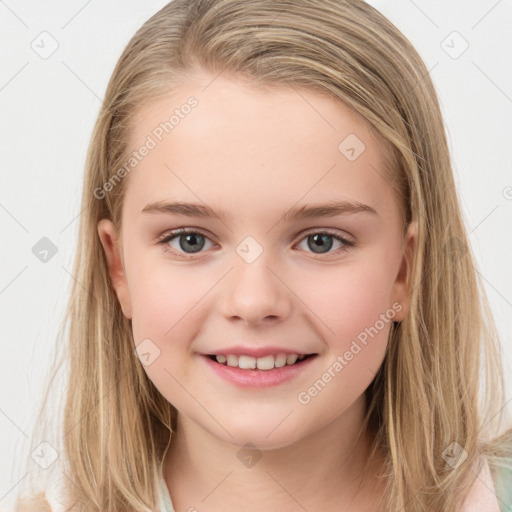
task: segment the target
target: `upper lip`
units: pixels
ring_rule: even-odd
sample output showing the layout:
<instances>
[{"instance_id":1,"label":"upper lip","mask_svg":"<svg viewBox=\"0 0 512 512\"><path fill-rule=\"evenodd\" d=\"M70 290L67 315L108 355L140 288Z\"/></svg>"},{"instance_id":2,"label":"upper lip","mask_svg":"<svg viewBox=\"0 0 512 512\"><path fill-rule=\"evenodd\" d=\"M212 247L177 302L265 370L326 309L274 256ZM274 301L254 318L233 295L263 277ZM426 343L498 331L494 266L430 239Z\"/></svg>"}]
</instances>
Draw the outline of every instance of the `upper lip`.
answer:
<instances>
[{"instance_id":1,"label":"upper lip","mask_svg":"<svg viewBox=\"0 0 512 512\"><path fill-rule=\"evenodd\" d=\"M239 356L242 355L246 355L257 358L264 357L270 355L276 355L280 353L283 353L287 355L291 354L304 355L312 354L313 352L304 351L275 346L256 347L237 345L223 349L217 349L204 355L222 355L226 356L230 354Z\"/></svg>"}]
</instances>

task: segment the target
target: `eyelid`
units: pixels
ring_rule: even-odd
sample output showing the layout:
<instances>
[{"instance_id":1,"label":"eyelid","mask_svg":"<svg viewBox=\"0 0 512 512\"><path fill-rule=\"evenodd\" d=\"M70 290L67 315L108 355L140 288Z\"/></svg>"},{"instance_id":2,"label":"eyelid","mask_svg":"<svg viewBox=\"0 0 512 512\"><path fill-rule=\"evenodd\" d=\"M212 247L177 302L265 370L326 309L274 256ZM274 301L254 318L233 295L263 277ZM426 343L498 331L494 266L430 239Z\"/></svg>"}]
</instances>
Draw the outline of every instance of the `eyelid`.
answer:
<instances>
[{"instance_id":1,"label":"eyelid","mask_svg":"<svg viewBox=\"0 0 512 512\"><path fill-rule=\"evenodd\" d=\"M167 231L158 237L156 241L159 244L164 244L182 235L191 234L198 234L204 237L213 242L210 235L198 228L186 227L182 227Z\"/></svg>"},{"instance_id":2,"label":"eyelid","mask_svg":"<svg viewBox=\"0 0 512 512\"><path fill-rule=\"evenodd\" d=\"M334 237L341 239L349 244L351 243L355 244L355 238L344 230L342 235L339 229L333 228L310 228L300 233L298 236L301 236L301 239L312 234L315 234L319 233L332 235Z\"/></svg>"},{"instance_id":3,"label":"eyelid","mask_svg":"<svg viewBox=\"0 0 512 512\"><path fill-rule=\"evenodd\" d=\"M186 227L182 227L169 230L157 237L157 242L161 242L165 240L169 240L174 238L182 234L199 234L211 240L211 236L200 228Z\"/></svg>"}]
</instances>

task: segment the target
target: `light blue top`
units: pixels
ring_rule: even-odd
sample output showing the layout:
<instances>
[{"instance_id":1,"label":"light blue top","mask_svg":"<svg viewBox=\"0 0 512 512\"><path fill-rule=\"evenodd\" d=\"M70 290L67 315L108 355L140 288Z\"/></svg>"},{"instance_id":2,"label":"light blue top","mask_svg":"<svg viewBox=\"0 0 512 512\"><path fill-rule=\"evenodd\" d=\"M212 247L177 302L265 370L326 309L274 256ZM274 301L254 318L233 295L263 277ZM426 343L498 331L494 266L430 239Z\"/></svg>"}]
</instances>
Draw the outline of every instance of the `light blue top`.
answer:
<instances>
[{"instance_id":1,"label":"light blue top","mask_svg":"<svg viewBox=\"0 0 512 512\"><path fill-rule=\"evenodd\" d=\"M163 477L160 480L159 489L160 487L160 512L175 512L169 492L165 481Z\"/></svg>"},{"instance_id":2,"label":"light blue top","mask_svg":"<svg viewBox=\"0 0 512 512\"><path fill-rule=\"evenodd\" d=\"M502 512L512 512L512 468L501 468L499 471L495 480L495 486L496 494L501 511Z\"/></svg>"}]
</instances>

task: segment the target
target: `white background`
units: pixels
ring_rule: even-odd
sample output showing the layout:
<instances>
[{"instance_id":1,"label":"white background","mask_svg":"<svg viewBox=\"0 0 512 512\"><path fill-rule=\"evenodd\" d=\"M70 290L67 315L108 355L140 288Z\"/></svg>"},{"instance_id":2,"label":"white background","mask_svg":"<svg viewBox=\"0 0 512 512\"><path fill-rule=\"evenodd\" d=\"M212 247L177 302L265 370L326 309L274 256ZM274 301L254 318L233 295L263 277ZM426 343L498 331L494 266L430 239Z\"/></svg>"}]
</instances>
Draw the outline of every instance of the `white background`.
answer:
<instances>
[{"instance_id":1,"label":"white background","mask_svg":"<svg viewBox=\"0 0 512 512\"><path fill-rule=\"evenodd\" d=\"M0 268L0 339L0 510L9 510L19 481L26 476L25 468L34 421L34 408L38 405L72 277L70 273L76 241L84 162L91 131L111 72L126 43L143 22L164 5L166 1L109 0L29 1L0 0L0 54L1 162L0 215L2 258ZM462 206L471 241L502 340L507 377L507 397L512 397L512 378L508 377L512 362L512 268L510 256L512 249L512 35L510 28L512 5L511 0L451 1L374 0L370 2L399 27L418 49L437 87L444 114ZM59 43L56 51L44 60L30 47L45 30ZM45 264L35 257L31 248L43 237L47 237L58 247L58 253ZM470 47L457 58L451 58L463 48L464 39Z\"/></svg>"}]
</instances>

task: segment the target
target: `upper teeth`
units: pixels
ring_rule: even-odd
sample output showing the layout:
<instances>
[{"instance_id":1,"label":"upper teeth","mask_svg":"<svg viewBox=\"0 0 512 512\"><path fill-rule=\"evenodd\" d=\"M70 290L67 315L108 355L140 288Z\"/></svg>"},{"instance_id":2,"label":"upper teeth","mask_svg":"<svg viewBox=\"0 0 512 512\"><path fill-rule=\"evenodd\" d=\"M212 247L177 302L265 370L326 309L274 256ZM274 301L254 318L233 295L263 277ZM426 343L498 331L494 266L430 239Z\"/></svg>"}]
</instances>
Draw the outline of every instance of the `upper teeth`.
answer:
<instances>
[{"instance_id":1,"label":"upper teeth","mask_svg":"<svg viewBox=\"0 0 512 512\"><path fill-rule=\"evenodd\" d=\"M222 364L227 362L227 366L237 366L242 369L251 369L270 370L276 367L278 368L287 365L293 365L298 360L302 360L306 355L288 354L280 353L275 356L273 355L257 358L245 355L238 355L228 354L227 357L223 355L215 355L217 362Z\"/></svg>"}]
</instances>

